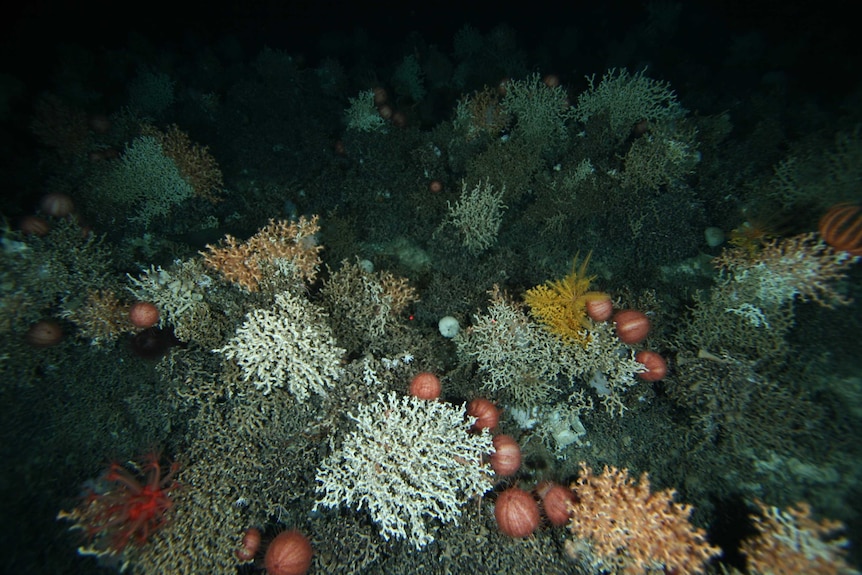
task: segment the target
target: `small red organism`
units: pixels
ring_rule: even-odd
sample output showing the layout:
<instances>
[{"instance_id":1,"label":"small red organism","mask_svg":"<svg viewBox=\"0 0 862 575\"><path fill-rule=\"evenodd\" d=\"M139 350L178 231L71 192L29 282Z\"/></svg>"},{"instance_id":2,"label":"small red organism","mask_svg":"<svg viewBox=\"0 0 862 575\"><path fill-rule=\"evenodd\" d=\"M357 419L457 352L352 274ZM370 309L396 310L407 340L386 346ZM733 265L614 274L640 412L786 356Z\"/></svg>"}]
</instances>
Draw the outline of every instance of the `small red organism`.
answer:
<instances>
[{"instance_id":1,"label":"small red organism","mask_svg":"<svg viewBox=\"0 0 862 575\"><path fill-rule=\"evenodd\" d=\"M85 533L93 549L110 554L121 554L130 544L137 546L144 544L152 534L167 522L167 513L173 506L171 495L178 487L175 476L180 467L178 462L174 462L164 471L158 453L151 453L142 458L142 463L130 462L127 466L113 461L101 478L102 487L90 490L79 507L70 513L62 512L59 517L75 521L75 528L81 528Z\"/></svg>"}]
</instances>

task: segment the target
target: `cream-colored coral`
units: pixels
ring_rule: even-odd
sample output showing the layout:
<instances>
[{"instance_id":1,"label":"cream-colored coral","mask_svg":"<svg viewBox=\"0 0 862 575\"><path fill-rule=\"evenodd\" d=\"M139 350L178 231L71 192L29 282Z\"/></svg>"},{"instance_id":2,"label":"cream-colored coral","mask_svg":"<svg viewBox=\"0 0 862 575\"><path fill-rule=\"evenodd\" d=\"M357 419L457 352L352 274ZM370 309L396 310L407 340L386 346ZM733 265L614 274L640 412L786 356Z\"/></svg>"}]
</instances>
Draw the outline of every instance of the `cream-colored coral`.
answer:
<instances>
[{"instance_id":1,"label":"cream-colored coral","mask_svg":"<svg viewBox=\"0 0 862 575\"><path fill-rule=\"evenodd\" d=\"M461 361L476 361L484 378L483 389L499 394L519 408L530 410L535 405L545 403L556 394L563 392L571 393L571 389L560 390L557 386L568 379L572 387L578 382L592 388L597 393L605 408L612 415L621 414L624 409L620 395L636 383L634 375L645 368L633 358L633 351L618 339L610 322L599 322L584 330L584 345L570 345L532 320L522 307L494 290L487 312L473 317L473 325L459 333L454 339Z\"/></svg>"},{"instance_id":2,"label":"cream-colored coral","mask_svg":"<svg viewBox=\"0 0 862 575\"><path fill-rule=\"evenodd\" d=\"M344 112L344 121L349 129L365 132L385 132L387 128L386 122L381 116L374 103L374 93L372 89L360 92L355 98L349 98L349 106Z\"/></svg>"},{"instance_id":3,"label":"cream-colored coral","mask_svg":"<svg viewBox=\"0 0 862 575\"><path fill-rule=\"evenodd\" d=\"M677 101L676 95L667 82L654 80L645 76L645 69L632 75L625 69L612 68L606 72L599 83L595 83L595 75L586 77L590 87L579 95L574 115L579 122L586 122L594 117L607 117L611 134L621 141L628 137L636 123L646 120L652 122L673 120L684 116L686 112Z\"/></svg>"},{"instance_id":4,"label":"cream-colored coral","mask_svg":"<svg viewBox=\"0 0 862 575\"><path fill-rule=\"evenodd\" d=\"M344 505L366 510L378 525L384 539L396 538L408 540L418 549L434 540L428 519L452 522L457 520L465 503L491 489L493 473L482 457L494 451L489 432L471 433L470 428L476 419L465 415L465 405L455 406L442 402L424 400L391 392L373 403L359 406L356 413L347 415L356 423L356 429L346 436L340 446L322 464L317 472L318 492L322 494L314 508Z\"/></svg>"},{"instance_id":5,"label":"cream-colored coral","mask_svg":"<svg viewBox=\"0 0 862 575\"><path fill-rule=\"evenodd\" d=\"M842 251L836 251L812 233L768 241L761 250L752 255L743 248L725 249L715 261L716 265L726 273L725 287L738 293L740 302L759 307L766 306L782 307L797 298L803 301L812 301L829 308L850 303L849 299L836 290L834 284L845 278L850 267L860 259Z\"/></svg>"},{"instance_id":6,"label":"cream-colored coral","mask_svg":"<svg viewBox=\"0 0 862 575\"><path fill-rule=\"evenodd\" d=\"M462 181L462 190L459 200L453 205L448 203L448 214L446 219L438 230L438 234L448 225L454 228L459 235L462 243L472 255L476 255L484 251L496 243L499 230L502 223L503 211L508 208L503 202L505 188L496 191L490 181L486 179L485 183L479 182L472 189L468 189L467 181Z\"/></svg>"},{"instance_id":7,"label":"cream-colored coral","mask_svg":"<svg viewBox=\"0 0 862 575\"><path fill-rule=\"evenodd\" d=\"M212 319L211 307L206 300L207 290L213 285L213 279L206 274L200 259L176 260L166 269L159 266L153 266L143 271L137 278L127 274L130 285L126 288L137 300L151 302L160 309L160 325L171 324L174 328L176 336L183 341L196 341L203 344L209 342L221 332L214 328L220 323Z\"/></svg>"},{"instance_id":8,"label":"cream-colored coral","mask_svg":"<svg viewBox=\"0 0 862 575\"><path fill-rule=\"evenodd\" d=\"M536 73L522 80L512 80L504 83L505 95L501 103L503 110L517 119L513 132L513 138L520 138L530 145L545 151L561 146L567 138L566 122L570 116L571 112L566 91L562 85L550 86L544 82L539 74Z\"/></svg>"},{"instance_id":9,"label":"cream-colored coral","mask_svg":"<svg viewBox=\"0 0 862 575\"><path fill-rule=\"evenodd\" d=\"M601 475L595 475L585 463L581 462L579 476L572 487L577 499L570 506L571 515L569 529L574 536L565 546L570 556L601 571L627 575L673 572L682 575L703 573L706 561L720 553L720 549L708 543L704 531L691 525L689 519L693 507L674 502L674 491L669 489L651 493L647 473L642 474L639 483L629 477L627 470L606 467Z\"/></svg>"},{"instance_id":10,"label":"cream-colored coral","mask_svg":"<svg viewBox=\"0 0 862 575\"><path fill-rule=\"evenodd\" d=\"M340 378L342 371L340 361L345 351L337 345L322 311L306 299L289 291L276 295L275 304L271 309L257 309L247 314L246 320L226 346L212 351L223 354L227 359L236 361L242 372L243 379L251 382L267 396L275 388L285 388L300 402L305 401L311 392L322 395Z\"/></svg>"}]
</instances>

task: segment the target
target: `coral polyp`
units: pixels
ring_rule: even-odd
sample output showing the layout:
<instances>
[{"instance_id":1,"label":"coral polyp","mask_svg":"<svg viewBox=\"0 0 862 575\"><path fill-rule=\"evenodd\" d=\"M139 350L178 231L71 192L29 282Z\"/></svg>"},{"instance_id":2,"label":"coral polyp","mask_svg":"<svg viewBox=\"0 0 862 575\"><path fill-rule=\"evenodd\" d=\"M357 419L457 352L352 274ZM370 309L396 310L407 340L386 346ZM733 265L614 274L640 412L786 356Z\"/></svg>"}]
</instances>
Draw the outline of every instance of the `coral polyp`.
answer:
<instances>
[{"instance_id":1,"label":"coral polyp","mask_svg":"<svg viewBox=\"0 0 862 575\"><path fill-rule=\"evenodd\" d=\"M90 489L79 506L70 512L61 512L58 517L74 521L74 528L84 530L90 546L78 550L83 554L120 554L130 545L137 546L144 545L151 535L168 521L168 513L173 506L171 495L178 487L175 476L180 467L178 462L171 463L165 471L157 453L150 453L144 457L142 463L129 462L125 465L113 461L94 488Z\"/></svg>"}]
</instances>

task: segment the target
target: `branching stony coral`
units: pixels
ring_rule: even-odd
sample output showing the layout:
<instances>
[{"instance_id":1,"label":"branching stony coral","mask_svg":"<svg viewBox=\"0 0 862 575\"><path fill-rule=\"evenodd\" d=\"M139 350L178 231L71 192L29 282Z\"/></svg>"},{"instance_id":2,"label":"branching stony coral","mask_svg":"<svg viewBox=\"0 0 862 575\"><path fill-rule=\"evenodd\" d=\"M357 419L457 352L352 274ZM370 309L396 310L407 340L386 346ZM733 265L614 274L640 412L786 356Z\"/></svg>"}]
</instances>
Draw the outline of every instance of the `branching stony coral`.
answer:
<instances>
[{"instance_id":1,"label":"branching stony coral","mask_svg":"<svg viewBox=\"0 0 862 575\"><path fill-rule=\"evenodd\" d=\"M112 164L111 168L93 183L90 190L95 203L119 206L128 213L134 214L129 220L148 226L154 218L167 216L180 203L194 195L194 189L182 176L176 164L164 154L162 147L155 137L149 136L140 136L131 142L125 149L120 159Z\"/></svg>"},{"instance_id":2,"label":"branching stony coral","mask_svg":"<svg viewBox=\"0 0 862 575\"><path fill-rule=\"evenodd\" d=\"M530 410L533 406L545 404L556 395L566 391L556 386L570 387L579 380L596 391L605 409L612 415L624 412L620 395L636 383L633 375L643 370L643 365L634 360L633 352L616 337L612 324L608 322L596 322L585 337L585 345L570 345L530 319L523 308L495 291L486 314L474 316L472 326L455 337L458 353L463 361L475 360L484 379L483 388L519 408Z\"/></svg>"},{"instance_id":3,"label":"branching stony coral","mask_svg":"<svg viewBox=\"0 0 862 575\"><path fill-rule=\"evenodd\" d=\"M465 502L491 489L493 472L481 458L494 451L490 435L486 428L480 433L469 432L476 418L466 416L465 407L408 396L399 397L392 391L371 404L359 406L356 413L347 415L356 423L356 429L348 434L339 448L324 461L317 472L318 492L323 495L314 507L334 507L343 504L367 510L380 529L383 539L406 538L418 549L434 540L426 522L429 517L445 522L456 521Z\"/></svg>"},{"instance_id":4,"label":"branching stony coral","mask_svg":"<svg viewBox=\"0 0 862 575\"><path fill-rule=\"evenodd\" d=\"M566 139L566 122L571 113L566 92L561 86L550 87L543 82L537 73L523 80L510 81L505 84L506 93L501 104L504 111L518 119L513 135L523 138L531 144L546 150L557 146Z\"/></svg>"},{"instance_id":5,"label":"branching stony coral","mask_svg":"<svg viewBox=\"0 0 862 575\"><path fill-rule=\"evenodd\" d=\"M456 229L460 236L463 244L471 254L476 255L487 249L496 243L499 230L502 223L502 215L507 206L503 204L504 188L496 191L490 181L486 180L469 189L466 182L462 182L462 191L458 202L453 205L448 204L448 216L438 229L438 233L449 224Z\"/></svg>"},{"instance_id":6,"label":"branching stony coral","mask_svg":"<svg viewBox=\"0 0 862 575\"><path fill-rule=\"evenodd\" d=\"M587 122L591 117L606 115L612 132L620 142L628 137L636 122L669 120L682 117L686 112L679 104L668 83L651 79L645 76L645 69L632 75L625 69L614 69L607 71L597 86L595 82L595 75L587 77L589 88L578 96L578 101L573 115L579 122Z\"/></svg>"},{"instance_id":7,"label":"branching stony coral","mask_svg":"<svg viewBox=\"0 0 862 575\"><path fill-rule=\"evenodd\" d=\"M345 351L336 345L330 329L323 320L324 313L303 297L287 292L276 295L273 309L257 309L248 314L244 323L237 331L235 336L223 347L213 351L224 354L226 358L236 360L246 381L250 381L266 395L271 393L274 388L286 388L300 401L306 400L312 392L323 395L341 375L340 360Z\"/></svg>"}]
</instances>

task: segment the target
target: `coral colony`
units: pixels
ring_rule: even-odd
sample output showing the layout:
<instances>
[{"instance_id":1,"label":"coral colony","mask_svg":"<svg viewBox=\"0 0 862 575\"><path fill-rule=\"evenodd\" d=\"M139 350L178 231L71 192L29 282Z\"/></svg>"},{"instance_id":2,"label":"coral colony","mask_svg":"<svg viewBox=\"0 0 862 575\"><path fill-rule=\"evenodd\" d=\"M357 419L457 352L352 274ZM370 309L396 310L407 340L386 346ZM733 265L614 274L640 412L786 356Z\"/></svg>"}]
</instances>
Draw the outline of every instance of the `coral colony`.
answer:
<instances>
[{"instance_id":1,"label":"coral colony","mask_svg":"<svg viewBox=\"0 0 862 575\"><path fill-rule=\"evenodd\" d=\"M804 73L818 27L773 46L769 34L694 3L645 1L624 15L602 1L557 8L532 35L506 25L443 27L432 37L399 33L386 14L386 33L314 37L313 47L246 45L250 38L185 35L164 44L133 34L115 46L100 34L81 47L57 40L61 60L32 67L20 79L0 66L0 131L14 166L0 171L15 200L3 205L0 239L0 413L4 466L0 541L28 542L2 551L5 563L24 573L125 572L136 575L470 574L623 575L859 575L862 472L862 312L862 118L858 77L836 81L861 65L851 49L819 58L844 62L830 77ZM584 12L556 29L559 11ZM295 37L280 29L267 38L286 43Z\"/></svg>"}]
</instances>

